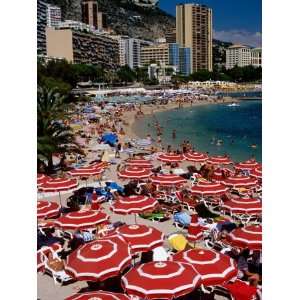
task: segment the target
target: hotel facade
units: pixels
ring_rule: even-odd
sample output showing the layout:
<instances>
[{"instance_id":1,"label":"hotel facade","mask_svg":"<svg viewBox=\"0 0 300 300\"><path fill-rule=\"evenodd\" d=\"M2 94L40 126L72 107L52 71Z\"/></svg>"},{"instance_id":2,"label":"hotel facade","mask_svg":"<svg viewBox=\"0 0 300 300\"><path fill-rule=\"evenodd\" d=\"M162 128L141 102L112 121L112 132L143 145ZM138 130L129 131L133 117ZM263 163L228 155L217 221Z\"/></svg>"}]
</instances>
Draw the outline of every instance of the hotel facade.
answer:
<instances>
[{"instance_id":1,"label":"hotel facade","mask_svg":"<svg viewBox=\"0 0 300 300\"><path fill-rule=\"evenodd\" d=\"M58 29L50 28L46 28L47 52L47 56L60 59L62 58L72 63L77 63L98 65L115 70L119 64L119 48L118 41L109 37L109 36L102 34L96 34L89 32L65 28Z\"/></svg>"},{"instance_id":2,"label":"hotel facade","mask_svg":"<svg viewBox=\"0 0 300 300\"><path fill-rule=\"evenodd\" d=\"M182 47L191 49L191 68L192 72L196 72L202 70L212 71L213 67L212 42L212 10L205 5L195 4L180 4L176 6L176 42Z\"/></svg>"}]
</instances>

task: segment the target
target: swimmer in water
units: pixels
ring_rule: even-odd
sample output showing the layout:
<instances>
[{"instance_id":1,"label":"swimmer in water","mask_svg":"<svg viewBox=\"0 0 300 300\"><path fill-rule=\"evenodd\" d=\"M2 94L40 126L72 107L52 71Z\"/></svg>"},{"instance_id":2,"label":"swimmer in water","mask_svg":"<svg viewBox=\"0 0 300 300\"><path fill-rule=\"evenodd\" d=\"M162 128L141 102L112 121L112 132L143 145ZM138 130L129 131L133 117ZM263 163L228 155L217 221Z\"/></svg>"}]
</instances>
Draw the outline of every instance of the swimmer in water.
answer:
<instances>
[{"instance_id":1,"label":"swimmer in water","mask_svg":"<svg viewBox=\"0 0 300 300\"><path fill-rule=\"evenodd\" d=\"M174 129L172 133L172 138L175 139L176 139L176 130Z\"/></svg>"}]
</instances>

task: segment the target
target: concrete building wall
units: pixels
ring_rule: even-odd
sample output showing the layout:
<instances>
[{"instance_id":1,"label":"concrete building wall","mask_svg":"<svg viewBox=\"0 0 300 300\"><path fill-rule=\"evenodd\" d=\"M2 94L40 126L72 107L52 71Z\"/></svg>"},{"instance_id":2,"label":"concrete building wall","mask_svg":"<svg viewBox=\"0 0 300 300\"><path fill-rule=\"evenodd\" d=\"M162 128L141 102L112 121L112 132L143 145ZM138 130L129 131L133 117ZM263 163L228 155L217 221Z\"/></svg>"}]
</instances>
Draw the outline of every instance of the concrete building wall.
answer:
<instances>
[{"instance_id":1,"label":"concrete building wall","mask_svg":"<svg viewBox=\"0 0 300 300\"><path fill-rule=\"evenodd\" d=\"M68 29L56 30L52 28L47 28L46 31L46 35L47 55L48 57L63 58L70 62L73 62L74 56L73 58L73 54L72 30Z\"/></svg>"}]
</instances>

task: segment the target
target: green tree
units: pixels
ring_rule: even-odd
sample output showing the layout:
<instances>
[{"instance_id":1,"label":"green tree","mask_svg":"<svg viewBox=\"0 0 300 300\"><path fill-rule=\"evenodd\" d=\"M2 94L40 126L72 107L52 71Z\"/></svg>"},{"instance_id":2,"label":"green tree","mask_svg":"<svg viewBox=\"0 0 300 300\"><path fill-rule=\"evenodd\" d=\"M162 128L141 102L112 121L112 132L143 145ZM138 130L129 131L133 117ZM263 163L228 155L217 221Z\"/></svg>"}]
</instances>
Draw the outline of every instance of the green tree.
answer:
<instances>
[{"instance_id":1,"label":"green tree","mask_svg":"<svg viewBox=\"0 0 300 300\"><path fill-rule=\"evenodd\" d=\"M136 78L136 73L127 65L125 66L120 67L118 71L117 70L117 75L119 79L121 82L125 82L127 84L129 82L134 82Z\"/></svg>"},{"instance_id":2,"label":"green tree","mask_svg":"<svg viewBox=\"0 0 300 300\"><path fill-rule=\"evenodd\" d=\"M189 80L196 81L206 81L212 79L212 72L210 72L207 70L202 70L195 72L191 74L189 78L191 79Z\"/></svg>"}]
</instances>

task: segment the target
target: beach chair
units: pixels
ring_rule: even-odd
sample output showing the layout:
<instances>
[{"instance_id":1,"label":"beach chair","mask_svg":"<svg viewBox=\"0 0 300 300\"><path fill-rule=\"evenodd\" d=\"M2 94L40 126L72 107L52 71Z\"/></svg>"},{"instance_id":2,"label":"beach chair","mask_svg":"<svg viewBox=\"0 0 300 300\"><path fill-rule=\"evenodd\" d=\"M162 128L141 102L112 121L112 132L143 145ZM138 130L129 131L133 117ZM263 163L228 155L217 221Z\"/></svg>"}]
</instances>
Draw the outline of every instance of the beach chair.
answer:
<instances>
[{"instance_id":1,"label":"beach chair","mask_svg":"<svg viewBox=\"0 0 300 300\"><path fill-rule=\"evenodd\" d=\"M49 275L53 278L55 285L61 285L61 286L67 283L70 283L74 281L74 279L67 274L66 273L64 270L57 271L52 268L51 267L48 262L49 261L47 256L44 254L43 253L44 269L44 273ZM60 260L61 262L61 260L54 251L53 256L54 258Z\"/></svg>"}]
</instances>

